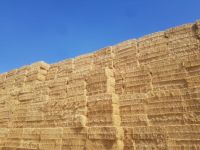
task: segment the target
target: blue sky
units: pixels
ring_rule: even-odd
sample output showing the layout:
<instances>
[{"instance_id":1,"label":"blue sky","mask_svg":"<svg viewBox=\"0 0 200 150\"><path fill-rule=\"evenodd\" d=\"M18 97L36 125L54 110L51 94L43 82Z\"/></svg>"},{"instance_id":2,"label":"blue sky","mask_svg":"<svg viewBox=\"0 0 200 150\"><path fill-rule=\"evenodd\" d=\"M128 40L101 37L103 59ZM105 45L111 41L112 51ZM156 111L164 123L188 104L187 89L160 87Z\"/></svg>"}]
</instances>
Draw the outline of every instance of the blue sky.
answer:
<instances>
[{"instance_id":1,"label":"blue sky","mask_svg":"<svg viewBox=\"0 0 200 150\"><path fill-rule=\"evenodd\" d=\"M5 72L18 67L38 61L43 60L48 63L52 63L96 50L107 46L116 44L122 41L133 38L137 38L150 33L166 29L175 26L195 21L200 18L200 0L0 0L0 72Z\"/></svg>"}]
</instances>

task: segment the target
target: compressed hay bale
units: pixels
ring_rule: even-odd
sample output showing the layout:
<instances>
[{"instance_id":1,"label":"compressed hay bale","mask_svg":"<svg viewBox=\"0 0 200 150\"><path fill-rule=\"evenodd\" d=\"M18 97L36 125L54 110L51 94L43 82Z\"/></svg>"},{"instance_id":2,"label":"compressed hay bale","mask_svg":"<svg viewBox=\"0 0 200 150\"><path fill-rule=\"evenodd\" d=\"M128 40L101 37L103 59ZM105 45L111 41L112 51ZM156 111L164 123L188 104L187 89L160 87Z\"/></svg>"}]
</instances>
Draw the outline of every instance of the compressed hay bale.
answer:
<instances>
[{"instance_id":1,"label":"compressed hay bale","mask_svg":"<svg viewBox=\"0 0 200 150\"><path fill-rule=\"evenodd\" d=\"M114 66L115 68L120 70L131 65L132 67L132 65L136 65L136 67L138 63L137 60L137 41L133 39L134 40L129 40L118 44L118 45L112 47L115 58L114 59Z\"/></svg>"},{"instance_id":2,"label":"compressed hay bale","mask_svg":"<svg viewBox=\"0 0 200 150\"><path fill-rule=\"evenodd\" d=\"M186 60L188 61L184 61L182 64L184 68L185 68L187 72L187 76L186 79L188 87L194 87L199 85L199 81L200 65L200 60L198 55L191 57Z\"/></svg>"},{"instance_id":3,"label":"compressed hay bale","mask_svg":"<svg viewBox=\"0 0 200 150\"><path fill-rule=\"evenodd\" d=\"M30 69L30 67L29 66L25 66L20 68L19 68L16 73L15 82L15 86L18 87L23 87L24 86L27 79L27 75Z\"/></svg>"},{"instance_id":4,"label":"compressed hay bale","mask_svg":"<svg viewBox=\"0 0 200 150\"><path fill-rule=\"evenodd\" d=\"M73 69L73 67L74 59L67 59L69 60L65 60L57 63L52 66L55 70L55 74L53 71L54 76L55 75L52 79L59 78L65 78L70 74L72 73Z\"/></svg>"},{"instance_id":5,"label":"compressed hay bale","mask_svg":"<svg viewBox=\"0 0 200 150\"><path fill-rule=\"evenodd\" d=\"M120 96L120 108L119 106L120 111L121 121L121 126L125 126L129 127L136 126L144 126L148 125L148 119L146 113L146 96L145 94L141 94L137 93L139 94L124 94Z\"/></svg>"},{"instance_id":6,"label":"compressed hay bale","mask_svg":"<svg viewBox=\"0 0 200 150\"><path fill-rule=\"evenodd\" d=\"M46 79L47 81L56 79L57 77L57 73L59 69L58 65L53 64L51 65L50 66L50 67L47 73Z\"/></svg>"},{"instance_id":7,"label":"compressed hay bale","mask_svg":"<svg viewBox=\"0 0 200 150\"><path fill-rule=\"evenodd\" d=\"M87 97L84 95L79 95L75 96L66 98L63 102L65 111L71 110L75 111L76 109L79 113L79 110L83 110L84 112L86 105L87 107ZM81 114L81 111L80 112Z\"/></svg>"},{"instance_id":8,"label":"compressed hay bale","mask_svg":"<svg viewBox=\"0 0 200 150\"><path fill-rule=\"evenodd\" d=\"M39 149L40 137L40 129L34 128L24 128L23 131L22 139L21 143L19 147L20 150L20 148L23 149L31 149L31 150L35 149Z\"/></svg>"},{"instance_id":9,"label":"compressed hay bale","mask_svg":"<svg viewBox=\"0 0 200 150\"><path fill-rule=\"evenodd\" d=\"M31 67L39 69L37 68L39 68L43 70L48 70L50 66L50 65L44 62L44 61L41 61L37 62L33 64L30 65Z\"/></svg>"},{"instance_id":10,"label":"compressed hay bale","mask_svg":"<svg viewBox=\"0 0 200 150\"><path fill-rule=\"evenodd\" d=\"M196 30L194 24L187 24L185 25L184 25L166 30L165 33L165 34L168 39L168 49L170 52L172 58L173 56L173 59L179 59L179 60L187 58L188 55L193 55L199 53L199 40L196 35Z\"/></svg>"},{"instance_id":11,"label":"compressed hay bale","mask_svg":"<svg viewBox=\"0 0 200 150\"><path fill-rule=\"evenodd\" d=\"M5 143L7 139L7 135L9 131L9 129L7 128L0 128L0 148L6 145L5 144Z\"/></svg>"},{"instance_id":12,"label":"compressed hay bale","mask_svg":"<svg viewBox=\"0 0 200 150\"><path fill-rule=\"evenodd\" d=\"M17 69L10 71L6 73L6 77L7 79L11 79L15 78L16 72L17 74Z\"/></svg>"},{"instance_id":13,"label":"compressed hay bale","mask_svg":"<svg viewBox=\"0 0 200 150\"><path fill-rule=\"evenodd\" d=\"M124 73L119 72L121 71L116 71L114 72L115 84L115 93L120 95L124 93L124 88L125 86L124 83L125 85L124 80Z\"/></svg>"},{"instance_id":14,"label":"compressed hay bale","mask_svg":"<svg viewBox=\"0 0 200 150\"><path fill-rule=\"evenodd\" d=\"M165 131L164 128L158 127L134 127L132 128L124 128L124 147L125 145L124 149L148 149L146 148L155 149L167 149L167 136Z\"/></svg>"},{"instance_id":15,"label":"compressed hay bale","mask_svg":"<svg viewBox=\"0 0 200 150\"><path fill-rule=\"evenodd\" d=\"M62 141L63 129L61 128L41 128L40 137L39 149L51 150L55 150L56 149L61 150L62 145Z\"/></svg>"},{"instance_id":16,"label":"compressed hay bale","mask_svg":"<svg viewBox=\"0 0 200 150\"><path fill-rule=\"evenodd\" d=\"M161 126L166 125L183 124L185 121L185 106L184 106L182 101L176 101L172 102L173 101L169 102L163 102L149 103L147 106L147 114L149 121L150 124L155 125L159 125Z\"/></svg>"},{"instance_id":17,"label":"compressed hay bale","mask_svg":"<svg viewBox=\"0 0 200 150\"><path fill-rule=\"evenodd\" d=\"M15 80L17 69L11 71L6 73L6 80L4 82L4 86L8 89L14 88L13 87L15 84Z\"/></svg>"},{"instance_id":18,"label":"compressed hay bale","mask_svg":"<svg viewBox=\"0 0 200 150\"><path fill-rule=\"evenodd\" d=\"M120 141L122 137L121 138L121 133L123 131L119 128L111 127L90 127L92 128L88 128L88 138L86 146L87 146L87 149L91 149L103 150L103 149L118 150L123 149L123 145L121 141Z\"/></svg>"},{"instance_id":19,"label":"compressed hay bale","mask_svg":"<svg viewBox=\"0 0 200 150\"><path fill-rule=\"evenodd\" d=\"M15 147L16 148L20 146L21 142L21 140L23 131L22 127L21 129L19 128L11 128L13 129L9 129L7 139L5 142L6 147Z\"/></svg>"},{"instance_id":20,"label":"compressed hay bale","mask_svg":"<svg viewBox=\"0 0 200 150\"><path fill-rule=\"evenodd\" d=\"M165 127L166 133L169 138L180 140L182 139L182 140L186 139L184 140L194 140L194 141L198 139L199 139L200 135L199 133L200 131L199 125L195 124L197 125L189 125L175 126L177 125L171 126L167 126Z\"/></svg>"},{"instance_id":21,"label":"compressed hay bale","mask_svg":"<svg viewBox=\"0 0 200 150\"><path fill-rule=\"evenodd\" d=\"M115 88L115 83L113 70L108 68L103 68L105 69L97 69L93 70L87 75L86 82L86 86L87 94L88 96L103 93L113 93Z\"/></svg>"},{"instance_id":22,"label":"compressed hay bale","mask_svg":"<svg viewBox=\"0 0 200 150\"><path fill-rule=\"evenodd\" d=\"M87 106L88 104L87 111L87 125L90 126L108 126L115 125L119 124L119 119L120 121L119 115L119 111L117 105L118 107L118 98L116 95L108 94L97 94L99 95L90 96L88 97L88 101Z\"/></svg>"},{"instance_id":23,"label":"compressed hay bale","mask_svg":"<svg viewBox=\"0 0 200 150\"><path fill-rule=\"evenodd\" d=\"M158 32L156 33L150 34L138 39L137 38L137 42L138 58L139 64L144 65L151 65L157 62L159 62L166 61L169 57L169 52L167 48L167 39L165 35L165 32Z\"/></svg>"},{"instance_id":24,"label":"compressed hay bale","mask_svg":"<svg viewBox=\"0 0 200 150\"><path fill-rule=\"evenodd\" d=\"M89 128L88 129L88 139L104 140L116 140L118 137L118 133L117 128L113 127L91 127Z\"/></svg>"},{"instance_id":25,"label":"compressed hay bale","mask_svg":"<svg viewBox=\"0 0 200 150\"><path fill-rule=\"evenodd\" d=\"M95 52L94 53L94 68L103 68L107 67L109 68L113 68L113 63L114 55L112 51L112 47L107 47L102 49L101 49Z\"/></svg>"},{"instance_id":26,"label":"compressed hay bale","mask_svg":"<svg viewBox=\"0 0 200 150\"><path fill-rule=\"evenodd\" d=\"M45 107L41 108L44 113L44 117L46 126L52 125L50 126L69 127L74 127L81 128L85 126L86 122L86 117L85 117L87 109L86 108L86 96L82 96L84 95L80 96L70 97L69 98L57 101L57 100L50 101L46 103Z\"/></svg>"},{"instance_id":27,"label":"compressed hay bale","mask_svg":"<svg viewBox=\"0 0 200 150\"><path fill-rule=\"evenodd\" d=\"M81 74L74 73L69 76L69 77L67 89L67 96L69 97L81 95L86 95L86 82L84 76Z\"/></svg>"},{"instance_id":28,"label":"compressed hay bale","mask_svg":"<svg viewBox=\"0 0 200 150\"><path fill-rule=\"evenodd\" d=\"M104 71L93 71L93 73L92 71L86 80L86 83L87 95L94 95L100 93L105 93L107 90L107 79L106 75Z\"/></svg>"},{"instance_id":29,"label":"compressed hay bale","mask_svg":"<svg viewBox=\"0 0 200 150\"><path fill-rule=\"evenodd\" d=\"M44 81L46 80L46 76L49 69L50 65L44 62L39 62L32 64L28 67L30 67L30 69L27 74L27 82L39 82Z\"/></svg>"},{"instance_id":30,"label":"compressed hay bale","mask_svg":"<svg viewBox=\"0 0 200 150\"><path fill-rule=\"evenodd\" d=\"M168 62L168 64L162 64L153 66L149 69L151 73L152 81L152 88L155 89L169 89L171 88L176 89L183 88L187 87L186 76L187 78L187 73L185 69L180 62Z\"/></svg>"},{"instance_id":31,"label":"compressed hay bale","mask_svg":"<svg viewBox=\"0 0 200 150\"><path fill-rule=\"evenodd\" d=\"M193 37L190 38L180 39L179 39L175 41L170 41L168 44L168 48L173 59L177 59L178 58L179 60L183 59L183 60L189 56L190 55L194 55L199 53L199 40L197 38Z\"/></svg>"},{"instance_id":32,"label":"compressed hay bale","mask_svg":"<svg viewBox=\"0 0 200 150\"><path fill-rule=\"evenodd\" d=\"M186 149L197 148L200 146L199 141L199 135L200 129L199 125L184 125L180 126L168 126L164 129L166 129L166 133L169 138L168 141L168 146L170 149L177 148L182 148Z\"/></svg>"},{"instance_id":33,"label":"compressed hay bale","mask_svg":"<svg viewBox=\"0 0 200 150\"><path fill-rule=\"evenodd\" d=\"M87 133L87 128L63 128L62 145L63 149L79 150L83 150L86 149Z\"/></svg>"},{"instance_id":34,"label":"compressed hay bale","mask_svg":"<svg viewBox=\"0 0 200 150\"><path fill-rule=\"evenodd\" d=\"M74 57L74 68L73 72L76 73L81 73L86 74L91 70L92 70L93 63L94 59L94 57L93 53L89 54L88 54L76 57L75 59Z\"/></svg>"},{"instance_id":35,"label":"compressed hay bale","mask_svg":"<svg viewBox=\"0 0 200 150\"><path fill-rule=\"evenodd\" d=\"M122 121L121 125L124 126L130 126L128 127L137 126L147 126L148 124L148 119L146 114L138 114L134 115L125 115L121 116L121 123Z\"/></svg>"},{"instance_id":36,"label":"compressed hay bale","mask_svg":"<svg viewBox=\"0 0 200 150\"><path fill-rule=\"evenodd\" d=\"M60 78L55 80L54 80L49 83L49 89L50 87L49 93L50 99L55 100L61 100L65 98L66 98L67 94L67 84L68 80L64 78Z\"/></svg>"},{"instance_id":37,"label":"compressed hay bale","mask_svg":"<svg viewBox=\"0 0 200 150\"><path fill-rule=\"evenodd\" d=\"M3 127L8 127L9 122L11 118L11 115L10 110L7 106L6 108L6 104L5 103L3 108L0 108L0 127L5 128Z\"/></svg>"},{"instance_id":38,"label":"compressed hay bale","mask_svg":"<svg viewBox=\"0 0 200 150\"><path fill-rule=\"evenodd\" d=\"M19 99L17 99L21 102L26 101L31 101L33 98L33 93L31 92L29 93L21 94L19 95Z\"/></svg>"},{"instance_id":39,"label":"compressed hay bale","mask_svg":"<svg viewBox=\"0 0 200 150\"><path fill-rule=\"evenodd\" d=\"M62 138L63 130L62 128L43 128L41 129L40 130L40 138L43 139L54 139L54 140Z\"/></svg>"},{"instance_id":40,"label":"compressed hay bale","mask_svg":"<svg viewBox=\"0 0 200 150\"><path fill-rule=\"evenodd\" d=\"M186 121L184 121L188 124L199 124L200 122L200 103L199 98L200 90L199 86L197 87L189 88L187 91L187 97L184 98L185 109L186 111L185 116L184 116Z\"/></svg>"},{"instance_id":41,"label":"compressed hay bale","mask_svg":"<svg viewBox=\"0 0 200 150\"><path fill-rule=\"evenodd\" d=\"M179 26L168 29L165 31L165 36L171 40L174 40L180 38L188 37L193 36L193 33L192 28L193 24L189 23L191 24L186 24Z\"/></svg>"},{"instance_id":42,"label":"compressed hay bale","mask_svg":"<svg viewBox=\"0 0 200 150\"><path fill-rule=\"evenodd\" d=\"M144 93L150 90L151 90L152 86L151 88L151 73L150 75L149 70L143 67L136 67L138 68L133 68L129 70L128 70L122 75L124 79L123 82L124 93L128 94L135 93Z\"/></svg>"},{"instance_id":43,"label":"compressed hay bale","mask_svg":"<svg viewBox=\"0 0 200 150\"><path fill-rule=\"evenodd\" d=\"M0 89L5 89L6 75L8 73L3 73L5 74L0 74Z\"/></svg>"},{"instance_id":44,"label":"compressed hay bale","mask_svg":"<svg viewBox=\"0 0 200 150\"><path fill-rule=\"evenodd\" d=\"M34 94L33 91L34 93L33 87L27 86L24 87L20 89L22 90L18 93L18 101L21 102L30 101L34 98Z\"/></svg>"},{"instance_id":45,"label":"compressed hay bale","mask_svg":"<svg viewBox=\"0 0 200 150\"><path fill-rule=\"evenodd\" d=\"M149 49L144 49L146 48L152 47L155 46L155 47L166 43L167 42L166 40L166 36L164 31L159 31L161 32L157 32L147 35L146 35L142 37L137 39L138 46L136 47L140 49L138 50L141 50L142 53L143 49L144 51Z\"/></svg>"}]
</instances>

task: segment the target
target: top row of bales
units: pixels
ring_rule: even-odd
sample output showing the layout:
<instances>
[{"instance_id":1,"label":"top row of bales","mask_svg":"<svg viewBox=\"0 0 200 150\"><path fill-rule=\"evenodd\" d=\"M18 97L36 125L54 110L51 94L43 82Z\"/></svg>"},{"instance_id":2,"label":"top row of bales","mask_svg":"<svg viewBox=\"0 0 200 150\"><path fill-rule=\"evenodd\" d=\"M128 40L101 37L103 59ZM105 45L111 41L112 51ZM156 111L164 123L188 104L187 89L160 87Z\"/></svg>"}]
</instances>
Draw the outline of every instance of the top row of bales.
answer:
<instances>
[{"instance_id":1,"label":"top row of bales","mask_svg":"<svg viewBox=\"0 0 200 150\"><path fill-rule=\"evenodd\" d=\"M200 21L195 22L197 23L192 24L188 24L180 26L163 31L147 35L143 37L136 39L132 39L118 44L114 46L110 46L99 50L89 54L79 56L75 58L66 60L50 65L44 62L39 62L17 69L11 71L6 73L0 74L0 88L11 87L14 85L17 86L21 86L25 83L39 82L49 80L53 80L57 78L67 78L70 74L74 73L78 73L83 75L87 75L91 70L101 68L114 68L117 70L133 69L141 66L154 66L163 64L174 61L177 61L177 59L182 60L188 59L189 56L198 54L200 50L199 46L200 36Z\"/></svg>"}]
</instances>

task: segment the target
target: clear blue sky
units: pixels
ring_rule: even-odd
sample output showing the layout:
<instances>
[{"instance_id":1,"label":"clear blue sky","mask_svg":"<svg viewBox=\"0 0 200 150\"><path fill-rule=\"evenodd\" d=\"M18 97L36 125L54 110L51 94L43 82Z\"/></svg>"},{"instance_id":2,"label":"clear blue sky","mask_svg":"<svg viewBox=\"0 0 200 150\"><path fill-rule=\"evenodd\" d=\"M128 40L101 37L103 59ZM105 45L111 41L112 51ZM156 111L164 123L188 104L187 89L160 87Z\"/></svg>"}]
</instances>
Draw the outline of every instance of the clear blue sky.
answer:
<instances>
[{"instance_id":1,"label":"clear blue sky","mask_svg":"<svg viewBox=\"0 0 200 150\"><path fill-rule=\"evenodd\" d=\"M68 58L74 57L81 54L86 53L132 38L137 38L150 33L166 29L168 28L186 23L193 22L198 19L200 19L200 0L0 0L0 72L4 72L28 64L38 61L43 60L49 63L56 62Z\"/></svg>"}]
</instances>

